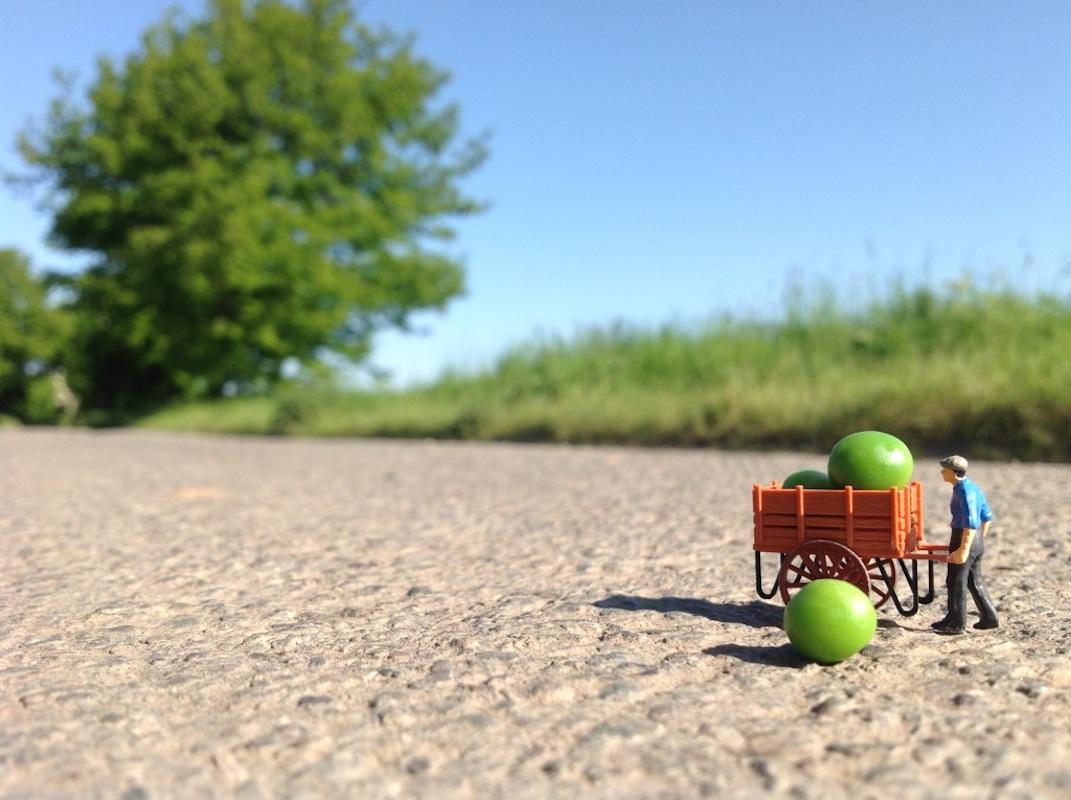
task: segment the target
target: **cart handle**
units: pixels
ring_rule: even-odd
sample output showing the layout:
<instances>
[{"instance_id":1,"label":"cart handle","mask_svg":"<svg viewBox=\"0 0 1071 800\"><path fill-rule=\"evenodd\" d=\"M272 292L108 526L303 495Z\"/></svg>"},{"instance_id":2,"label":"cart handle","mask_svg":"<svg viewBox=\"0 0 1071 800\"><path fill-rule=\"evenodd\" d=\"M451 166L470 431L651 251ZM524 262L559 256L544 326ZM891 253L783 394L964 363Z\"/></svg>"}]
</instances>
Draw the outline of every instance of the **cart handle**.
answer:
<instances>
[{"instance_id":1,"label":"cart handle","mask_svg":"<svg viewBox=\"0 0 1071 800\"><path fill-rule=\"evenodd\" d=\"M906 554L905 558L923 561L936 561L942 563L948 563L948 552L938 553L934 553L932 552L926 553L918 551Z\"/></svg>"}]
</instances>

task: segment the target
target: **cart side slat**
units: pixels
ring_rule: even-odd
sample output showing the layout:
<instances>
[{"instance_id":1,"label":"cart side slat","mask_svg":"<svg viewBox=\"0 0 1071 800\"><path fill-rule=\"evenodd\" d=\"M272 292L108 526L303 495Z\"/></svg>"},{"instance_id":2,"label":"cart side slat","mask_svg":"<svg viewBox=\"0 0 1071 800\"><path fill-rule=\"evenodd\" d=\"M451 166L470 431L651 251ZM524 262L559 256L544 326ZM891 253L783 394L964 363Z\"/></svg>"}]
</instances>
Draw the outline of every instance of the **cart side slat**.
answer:
<instances>
[{"instance_id":1,"label":"cart side slat","mask_svg":"<svg viewBox=\"0 0 1071 800\"><path fill-rule=\"evenodd\" d=\"M756 550L759 549L759 543L763 541L764 537L763 502L763 494L762 487L758 484L753 484L753 501Z\"/></svg>"},{"instance_id":2,"label":"cart side slat","mask_svg":"<svg viewBox=\"0 0 1071 800\"><path fill-rule=\"evenodd\" d=\"M923 543L924 533L922 488L920 483L914 483L910 486L914 500L913 511L914 539L912 543L911 550L917 550Z\"/></svg>"},{"instance_id":3,"label":"cart side slat","mask_svg":"<svg viewBox=\"0 0 1071 800\"><path fill-rule=\"evenodd\" d=\"M771 525L767 523L764 527L763 543L769 544L773 540L787 540L795 545L798 538L798 529L794 526L787 526ZM853 541L858 545L882 543L887 546L891 543L887 527L880 529L856 529ZM814 528L808 524L807 530L808 540L817 539L822 539L838 541L847 545L847 532L844 527Z\"/></svg>"},{"instance_id":4,"label":"cart side slat","mask_svg":"<svg viewBox=\"0 0 1071 800\"><path fill-rule=\"evenodd\" d=\"M853 489L853 513L858 516L873 516L887 519L894 510L889 493L883 490L863 490ZM836 515L845 515L845 490L804 490L807 514ZM767 487L760 487L764 512L797 514L796 490Z\"/></svg>"},{"instance_id":5,"label":"cart side slat","mask_svg":"<svg viewBox=\"0 0 1071 800\"><path fill-rule=\"evenodd\" d=\"M853 547L855 543L855 501L853 488L849 486L845 488L844 497L844 503L846 518L846 543L849 548Z\"/></svg>"},{"instance_id":6,"label":"cart side slat","mask_svg":"<svg viewBox=\"0 0 1071 800\"><path fill-rule=\"evenodd\" d=\"M918 552L923 545L922 502L922 485L916 482L902 489L879 490L809 490L802 487L783 489L777 484L752 486L755 529L754 550L764 552L788 552L808 540L826 539L844 544L863 558L884 557L904 557Z\"/></svg>"},{"instance_id":7,"label":"cart side slat","mask_svg":"<svg viewBox=\"0 0 1071 800\"><path fill-rule=\"evenodd\" d=\"M801 544L805 541L806 525L805 506L804 504L805 488L801 485L795 486L795 494L797 525L797 531L798 543Z\"/></svg>"},{"instance_id":8,"label":"cart side slat","mask_svg":"<svg viewBox=\"0 0 1071 800\"><path fill-rule=\"evenodd\" d=\"M847 530L849 520L853 521L855 530L883 531L887 536L890 529L890 517L861 517L854 515L850 518L844 514L836 515L819 515L807 513L805 527L809 529L815 527L832 527ZM765 525L783 526L796 528L798 519L797 515L764 513L762 518ZM905 522L901 521L897 523L902 531Z\"/></svg>"},{"instance_id":9,"label":"cart side slat","mask_svg":"<svg viewBox=\"0 0 1071 800\"><path fill-rule=\"evenodd\" d=\"M805 526L807 530L820 529L847 532L849 528L849 523L853 523L852 527L856 535L863 533L876 533L887 539L889 538L889 519L848 517L844 515L834 516L820 516L807 514ZM763 514L763 522L765 527L780 527L796 529L798 518L792 515L780 514Z\"/></svg>"}]
</instances>

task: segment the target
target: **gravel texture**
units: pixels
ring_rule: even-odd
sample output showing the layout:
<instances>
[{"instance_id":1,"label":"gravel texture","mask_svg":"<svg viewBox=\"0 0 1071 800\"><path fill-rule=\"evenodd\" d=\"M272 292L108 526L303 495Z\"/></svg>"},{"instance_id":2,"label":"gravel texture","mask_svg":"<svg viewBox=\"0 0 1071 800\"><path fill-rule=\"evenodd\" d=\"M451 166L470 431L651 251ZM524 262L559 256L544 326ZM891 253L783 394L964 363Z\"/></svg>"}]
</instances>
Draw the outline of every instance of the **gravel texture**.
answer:
<instances>
[{"instance_id":1,"label":"gravel texture","mask_svg":"<svg viewBox=\"0 0 1071 800\"><path fill-rule=\"evenodd\" d=\"M750 488L800 468L824 466L821 455L407 442L274 440L109 432L23 430L0 434L0 796L45 798L272 797L672 798L677 797L1026 798L1071 796L1071 624L1069 618L1068 465L984 464L971 468L997 516L987 544L987 577L1002 617L1002 629L941 638L928 628L944 612L944 590L914 618L882 609L876 639L860 655L832 668L806 663L795 654L780 628L781 606L755 596ZM925 483L929 537L945 539L949 490L928 460L915 473Z\"/></svg>"}]
</instances>

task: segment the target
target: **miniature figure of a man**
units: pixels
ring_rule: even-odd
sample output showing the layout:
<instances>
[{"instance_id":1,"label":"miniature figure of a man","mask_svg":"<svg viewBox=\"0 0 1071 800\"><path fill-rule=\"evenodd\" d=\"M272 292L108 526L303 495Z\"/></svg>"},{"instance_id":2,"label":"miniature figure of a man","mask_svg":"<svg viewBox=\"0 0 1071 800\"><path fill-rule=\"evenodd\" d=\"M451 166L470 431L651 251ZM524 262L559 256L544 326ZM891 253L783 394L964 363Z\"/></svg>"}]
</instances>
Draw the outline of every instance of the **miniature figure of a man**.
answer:
<instances>
[{"instance_id":1,"label":"miniature figure of a man","mask_svg":"<svg viewBox=\"0 0 1071 800\"><path fill-rule=\"evenodd\" d=\"M963 456L954 455L940 460L941 474L944 481L954 485L950 507L952 519L947 572L948 611L945 617L931 626L940 633L955 634L964 633L966 618L966 594L969 589L981 619L972 627L978 629L993 629L999 626L997 613L983 582L981 565L984 551L984 540L993 517L982 490L966 477L968 462Z\"/></svg>"}]
</instances>

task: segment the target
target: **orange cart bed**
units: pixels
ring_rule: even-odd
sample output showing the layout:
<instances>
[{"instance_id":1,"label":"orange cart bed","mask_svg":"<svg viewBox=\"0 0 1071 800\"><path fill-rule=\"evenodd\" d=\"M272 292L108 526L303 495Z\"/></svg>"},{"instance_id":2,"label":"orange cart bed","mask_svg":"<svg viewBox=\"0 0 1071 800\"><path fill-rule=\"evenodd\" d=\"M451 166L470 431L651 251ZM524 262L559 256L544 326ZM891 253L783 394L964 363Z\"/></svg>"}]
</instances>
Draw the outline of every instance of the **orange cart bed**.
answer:
<instances>
[{"instance_id":1,"label":"orange cart bed","mask_svg":"<svg viewBox=\"0 0 1071 800\"><path fill-rule=\"evenodd\" d=\"M768 599L779 593L786 604L800 587L817 578L836 578L849 581L872 596L877 607L891 599L901 615L916 614L919 604L933 601L933 561L944 560L948 547L923 542L923 486L916 481L906 487L880 490L781 488L777 483L753 486L754 542L757 592ZM773 585L767 590L762 581L763 553L779 553L778 575ZM928 587L924 595L919 594L918 561L928 561ZM910 594L904 601L897 593L897 565Z\"/></svg>"}]
</instances>

